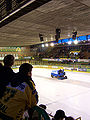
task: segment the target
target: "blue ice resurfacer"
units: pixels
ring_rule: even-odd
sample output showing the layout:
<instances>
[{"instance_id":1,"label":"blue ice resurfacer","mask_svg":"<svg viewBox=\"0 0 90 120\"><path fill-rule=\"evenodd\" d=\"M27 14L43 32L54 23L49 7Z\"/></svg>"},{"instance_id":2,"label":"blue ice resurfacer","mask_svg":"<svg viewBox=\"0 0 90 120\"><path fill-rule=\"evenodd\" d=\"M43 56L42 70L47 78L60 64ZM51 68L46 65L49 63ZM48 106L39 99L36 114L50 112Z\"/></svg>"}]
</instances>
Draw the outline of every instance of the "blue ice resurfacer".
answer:
<instances>
[{"instance_id":1,"label":"blue ice resurfacer","mask_svg":"<svg viewBox=\"0 0 90 120\"><path fill-rule=\"evenodd\" d=\"M51 72L51 77L53 78L57 78L61 80L66 79L67 79L67 75L66 77L65 74L64 69L59 69L61 70L55 70Z\"/></svg>"}]
</instances>

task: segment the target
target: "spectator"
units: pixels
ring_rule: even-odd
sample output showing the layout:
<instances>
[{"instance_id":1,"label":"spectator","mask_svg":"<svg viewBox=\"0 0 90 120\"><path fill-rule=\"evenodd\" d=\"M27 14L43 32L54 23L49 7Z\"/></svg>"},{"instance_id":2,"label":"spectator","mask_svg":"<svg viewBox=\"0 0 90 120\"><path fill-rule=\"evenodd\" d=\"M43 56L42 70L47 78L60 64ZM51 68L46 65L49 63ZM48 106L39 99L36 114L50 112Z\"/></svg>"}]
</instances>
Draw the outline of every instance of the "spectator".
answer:
<instances>
[{"instance_id":1,"label":"spectator","mask_svg":"<svg viewBox=\"0 0 90 120\"><path fill-rule=\"evenodd\" d=\"M17 89L22 91L26 88L28 88L31 96L33 92L33 95L36 95L34 96L35 98L34 97L35 101L39 102L38 101L38 94L35 88L35 84L33 80L32 79L32 70L33 66L31 64L27 63L24 63L20 66L19 71L19 72L15 74L15 75L12 80L11 85L11 86L16 88ZM34 102L33 99L32 101Z\"/></svg>"},{"instance_id":2,"label":"spectator","mask_svg":"<svg viewBox=\"0 0 90 120\"><path fill-rule=\"evenodd\" d=\"M7 86L14 75L15 74L11 68L14 63L14 56L12 55L8 55L6 56L5 56L3 61L4 65L0 71L0 75L2 80L6 83Z\"/></svg>"},{"instance_id":3,"label":"spectator","mask_svg":"<svg viewBox=\"0 0 90 120\"><path fill-rule=\"evenodd\" d=\"M21 65L19 69L19 73L18 74L22 75L21 79L23 76L22 82L20 81L17 87L14 87L10 86L9 84L9 87L6 87L6 83L5 85L3 81L2 80L3 84L3 88L2 93L0 90L1 95L0 93L0 118L5 120L21 120L23 115L24 111L29 109L37 105L38 101L38 95L36 90L35 87L33 80L29 80L30 77L31 79L32 71L32 65L28 64L29 63L25 63ZM26 77L28 78L24 80L23 79L24 79ZM14 83L13 81L13 85L14 86L15 81ZM20 77L19 75L18 78ZM12 83L10 84L12 85ZM0 86L1 88L1 84Z\"/></svg>"},{"instance_id":4,"label":"spectator","mask_svg":"<svg viewBox=\"0 0 90 120\"><path fill-rule=\"evenodd\" d=\"M65 120L75 120L73 117L69 116L70 117L66 117Z\"/></svg>"},{"instance_id":5,"label":"spectator","mask_svg":"<svg viewBox=\"0 0 90 120\"><path fill-rule=\"evenodd\" d=\"M11 68L11 67L14 63L14 57L11 55L7 55L6 57L5 55L3 62L4 62L4 66L2 65L1 64L0 71L0 88L1 94L0 92L1 96L3 95L3 91L5 87L4 86L8 85L11 79L14 75L14 73L12 69ZM3 82L2 83L2 81L3 81Z\"/></svg>"},{"instance_id":6,"label":"spectator","mask_svg":"<svg viewBox=\"0 0 90 120\"><path fill-rule=\"evenodd\" d=\"M66 118L65 112L62 110L57 110L55 114L53 119L51 120L64 120L62 119Z\"/></svg>"},{"instance_id":7,"label":"spectator","mask_svg":"<svg viewBox=\"0 0 90 120\"><path fill-rule=\"evenodd\" d=\"M5 55L3 62L5 67L7 67L11 68L14 63L14 56L12 55L7 55L6 57Z\"/></svg>"}]
</instances>

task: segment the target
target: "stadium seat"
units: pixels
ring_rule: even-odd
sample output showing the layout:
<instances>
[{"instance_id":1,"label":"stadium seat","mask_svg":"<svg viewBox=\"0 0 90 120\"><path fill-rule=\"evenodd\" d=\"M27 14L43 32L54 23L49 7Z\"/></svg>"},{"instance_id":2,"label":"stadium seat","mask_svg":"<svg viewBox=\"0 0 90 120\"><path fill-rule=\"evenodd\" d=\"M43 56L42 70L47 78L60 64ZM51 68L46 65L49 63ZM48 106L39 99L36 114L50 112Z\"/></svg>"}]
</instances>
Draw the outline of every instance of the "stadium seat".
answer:
<instances>
[{"instance_id":1,"label":"stadium seat","mask_svg":"<svg viewBox=\"0 0 90 120\"><path fill-rule=\"evenodd\" d=\"M30 109L29 113L31 114L28 116L31 116L27 119L30 120L50 120L48 113L42 108L38 106L33 107L32 109Z\"/></svg>"},{"instance_id":2,"label":"stadium seat","mask_svg":"<svg viewBox=\"0 0 90 120\"><path fill-rule=\"evenodd\" d=\"M79 118L76 118L76 120L81 120L81 117L77 117Z\"/></svg>"}]
</instances>

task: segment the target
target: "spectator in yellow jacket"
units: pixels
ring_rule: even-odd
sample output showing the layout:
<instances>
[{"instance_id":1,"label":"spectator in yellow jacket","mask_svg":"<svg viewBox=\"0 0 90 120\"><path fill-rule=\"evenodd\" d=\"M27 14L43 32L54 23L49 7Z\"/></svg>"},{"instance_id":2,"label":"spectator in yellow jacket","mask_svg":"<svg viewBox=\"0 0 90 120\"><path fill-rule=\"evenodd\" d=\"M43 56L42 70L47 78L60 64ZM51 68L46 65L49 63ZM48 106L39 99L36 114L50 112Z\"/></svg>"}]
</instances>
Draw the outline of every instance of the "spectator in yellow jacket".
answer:
<instances>
[{"instance_id":1,"label":"spectator in yellow jacket","mask_svg":"<svg viewBox=\"0 0 90 120\"><path fill-rule=\"evenodd\" d=\"M32 79L31 78L32 74L32 70L33 66L31 64L25 63L21 65L19 69L19 73L16 74L16 77L14 77L14 82L9 85L8 87L4 86L3 93L2 95L1 93L0 100L0 120L22 120L23 115L24 111L37 105L38 101L38 96L37 92L35 88L35 85Z\"/></svg>"}]
</instances>

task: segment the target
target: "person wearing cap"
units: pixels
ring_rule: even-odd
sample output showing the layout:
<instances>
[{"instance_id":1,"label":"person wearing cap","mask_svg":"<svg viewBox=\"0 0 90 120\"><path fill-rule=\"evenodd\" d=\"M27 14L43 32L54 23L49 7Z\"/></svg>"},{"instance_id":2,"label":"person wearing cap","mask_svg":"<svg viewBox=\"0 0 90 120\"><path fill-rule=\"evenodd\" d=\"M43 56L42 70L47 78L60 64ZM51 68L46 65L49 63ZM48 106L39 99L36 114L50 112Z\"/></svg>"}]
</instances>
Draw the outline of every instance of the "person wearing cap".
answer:
<instances>
[{"instance_id":1,"label":"person wearing cap","mask_svg":"<svg viewBox=\"0 0 90 120\"><path fill-rule=\"evenodd\" d=\"M57 110L52 120L64 120L62 119L66 118L65 112L62 110Z\"/></svg>"}]
</instances>

